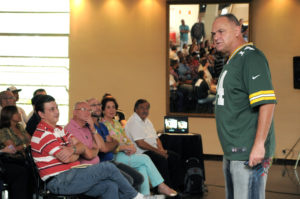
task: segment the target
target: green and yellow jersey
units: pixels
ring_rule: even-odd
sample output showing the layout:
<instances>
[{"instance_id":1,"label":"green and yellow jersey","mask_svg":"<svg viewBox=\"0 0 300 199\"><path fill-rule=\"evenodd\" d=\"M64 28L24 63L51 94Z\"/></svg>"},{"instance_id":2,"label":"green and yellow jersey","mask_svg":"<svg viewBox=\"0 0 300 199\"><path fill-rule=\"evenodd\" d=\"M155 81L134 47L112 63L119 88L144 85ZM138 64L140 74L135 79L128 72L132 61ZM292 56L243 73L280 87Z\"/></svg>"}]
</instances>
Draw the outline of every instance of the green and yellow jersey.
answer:
<instances>
[{"instance_id":1,"label":"green and yellow jersey","mask_svg":"<svg viewBox=\"0 0 300 199\"><path fill-rule=\"evenodd\" d=\"M250 43L240 46L230 57L226 65L224 66L218 82L216 101L216 118L218 134L224 153L226 159L233 160L248 160L251 149L255 139L258 121L258 113L259 105L265 104L276 103L276 99L271 79L271 76L268 63L263 53ZM266 152L265 157L269 157L273 156L275 145L274 127L272 122L265 144Z\"/></svg>"}]
</instances>

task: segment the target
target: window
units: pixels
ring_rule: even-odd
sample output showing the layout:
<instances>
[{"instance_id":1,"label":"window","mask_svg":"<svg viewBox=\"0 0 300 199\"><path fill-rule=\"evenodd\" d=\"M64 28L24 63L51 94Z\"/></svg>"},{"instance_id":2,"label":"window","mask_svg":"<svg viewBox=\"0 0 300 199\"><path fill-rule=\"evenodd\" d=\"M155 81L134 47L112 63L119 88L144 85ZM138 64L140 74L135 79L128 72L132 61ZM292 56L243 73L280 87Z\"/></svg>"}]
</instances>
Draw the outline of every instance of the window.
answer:
<instances>
[{"instance_id":1,"label":"window","mask_svg":"<svg viewBox=\"0 0 300 199\"><path fill-rule=\"evenodd\" d=\"M39 88L44 88L48 94L55 98L60 110L60 119L59 124L65 125L68 121L69 97L68 91L69 87L69 51L68 53L69 39L70 9L69 0L1 0L0 5L0 90L3 91L9 86L13 85L22 90L19 94L20 98L17 105L23 108L28 115L32 111L31 100L34 91Z\"/></svg>"}]
</instances>

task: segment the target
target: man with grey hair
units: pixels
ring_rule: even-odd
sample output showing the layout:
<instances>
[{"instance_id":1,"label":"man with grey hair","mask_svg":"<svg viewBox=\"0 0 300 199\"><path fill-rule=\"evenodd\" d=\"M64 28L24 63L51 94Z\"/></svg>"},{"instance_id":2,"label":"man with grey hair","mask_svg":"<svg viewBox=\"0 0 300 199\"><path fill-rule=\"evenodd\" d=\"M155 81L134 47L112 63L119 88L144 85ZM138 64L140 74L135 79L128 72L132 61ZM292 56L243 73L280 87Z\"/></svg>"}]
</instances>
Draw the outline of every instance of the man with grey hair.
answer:
<instances>
[{"instance_id":1,"label":"man with grey hair","mask_svg":"<svg viewBox=\"0 0 300 199\"><path fill-rule=\"evenodd\" d=\"M16 106L16 99L14 95L11 91L5 90L7 91L4 91L0 92L0 114L2 109L3 108L6 106ZM18 112L22 115L23 114L25 114L24 110L19 108L20 107L16 107L18 108ZM26 126L25 122L22 116L22 121L20 122L23 127L25 128Z\"/></svg>"},{"instance_id":2,"label":"man with grey hair","mask_svg":"<svg viewBox=\"0 0 300 199\"><path fill-rule=\"evenodd\" d=\"M216 100L216 119L218 135L224 152L223 162L226 190L226 199L265 199L265 189L268 171L275 148L275 139L273 121L273 117L276 100L275 93L272 84L270 71L267 60L262 52L251 43L246 43L241 32L241 26L235 16L231 14L226 14L216 18L213 24L212 31L213 40L217 50L230 57L224 66L218 82Z\"/></svg>"},{"instance_id":3,"label":"man with grey hair","mask_svg":"<svg viewBox=\"0 0 300 199\"><path fill-rule=\"evenodd\" d=\"M11 86L7 88L7 91L11 91L15 97L15 98L16 103L19 99L19 92L23 90L22 89L18 89L14 86ZM18 110L21 115L23 125L25 126L26 122L27 124L28 118L23 108L22 108L18 106L17 105Z\"/></svg>"},{"instance_id":4,"label":"man with grey hair","mask_svg":"<svg viewBox=\"0 0 300 199\"><path fill-rule=\"evenodd\" d=\"M119 143L115 140L106 143L98 132L94 123L94 117L90 114L94 111L91 107L95 104L90 105L86 102L77 102L74 107L73 113L73 117L70 122L66 125L65 129L74 136L82 143L84 144L89 155L90 156L79 157L80 164L95 164L100 163L100 159L98 155L99 152L103 153L107 153L114 150L118 145ZM131 185L132 185L136 188L141 184L134 184L135 180L135 176L143 178L136 170L132 178L130 174L134 172L126 165L124 167L123 165L119 166L119 164L115 164L120 170L123 175L124 175ZM91 103L94 100L90 100ZM125 172L128 171L130 172Z\"/></svg>"},{"instance_id":5,"label":"man with grey hair","mask_svg":"<svg viewBox=\"0 0 300 199\"><path fill-rule=\"evenodd\" d=\"M74 107L73 113L73 117L70 121L66 126L65 129L74 136L82 143L84 144L89 155L84 157L80 157L79 160L82 164L86 163L91 164L96 164L100 162L98 155L99 150L104 150L105 145L103 140L94 127L92 118L91 117L91 109L87 102L77 102Z\"/></svg>"}]
</instances>

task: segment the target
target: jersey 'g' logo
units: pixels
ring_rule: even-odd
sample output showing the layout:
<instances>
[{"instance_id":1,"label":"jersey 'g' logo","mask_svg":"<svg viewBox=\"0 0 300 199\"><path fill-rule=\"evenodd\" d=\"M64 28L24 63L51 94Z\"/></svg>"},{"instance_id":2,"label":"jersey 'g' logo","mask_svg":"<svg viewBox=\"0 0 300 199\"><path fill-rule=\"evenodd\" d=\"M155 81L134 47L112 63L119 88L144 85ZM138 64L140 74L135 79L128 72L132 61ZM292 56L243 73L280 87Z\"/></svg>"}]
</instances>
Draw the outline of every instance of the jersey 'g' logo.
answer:
<instances>
[{"instance_id":1,"label":"jersey 'g' logo","mask_svg":"<svg viewBox=\"0 0 300 199\"><path fill-rule=\"evenodd\" d=\"M221 77L218 84L217 93L218 96L217 101L217 105L225 106L224 105L224 100L223 95L224 97L224 91L223 82L225 77L227 73L227 70L225 70L221 75Z\"/></svg>"}]
</instances>

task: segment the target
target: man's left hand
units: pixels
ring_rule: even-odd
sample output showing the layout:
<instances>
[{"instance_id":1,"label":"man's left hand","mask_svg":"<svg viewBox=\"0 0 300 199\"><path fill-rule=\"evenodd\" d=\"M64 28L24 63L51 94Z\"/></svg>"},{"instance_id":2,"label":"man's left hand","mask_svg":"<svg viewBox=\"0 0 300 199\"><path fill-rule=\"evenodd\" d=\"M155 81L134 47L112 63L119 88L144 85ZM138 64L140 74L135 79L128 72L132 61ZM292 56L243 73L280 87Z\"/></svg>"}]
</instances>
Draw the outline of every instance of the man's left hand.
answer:
<instances>
[{"instance_id":1,"label":"man's left hand","mask_svg":"<svg viewBox=\"0 0 300 199\"><path fill-rule=\"evenodd\" d=\"M264 144L254 144L251 151L249 158L249 166L251 167L255 166L260 163L261 163L264 158L265 152Z\"/></svg>"}]
</instances>

